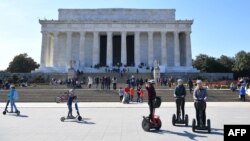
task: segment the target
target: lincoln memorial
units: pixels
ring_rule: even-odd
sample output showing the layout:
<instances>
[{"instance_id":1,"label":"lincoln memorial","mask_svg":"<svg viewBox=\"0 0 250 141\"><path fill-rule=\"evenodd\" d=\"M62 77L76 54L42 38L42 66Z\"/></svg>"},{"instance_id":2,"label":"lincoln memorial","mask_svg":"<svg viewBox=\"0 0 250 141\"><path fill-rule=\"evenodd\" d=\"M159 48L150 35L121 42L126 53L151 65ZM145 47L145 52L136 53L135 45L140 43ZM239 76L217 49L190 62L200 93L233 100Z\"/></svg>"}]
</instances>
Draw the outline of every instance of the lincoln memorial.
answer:
<instances>
[{"instance_id":1,"label":"lincoln memorial","mask_svg":"<svg viewBox=\"0 0 250 141\"><path fill-rule=\"evenodd\" d=\"M108 66L110 67L120 65L135 68L142 64L151 67L154 65L154 61L157 60L164 72L196 72L197 70L192 67L191 34L191 26L194 20L176 20L175 15L175 9L133 9L111 8L109 9L58 9L59 13L58 20L50 20L44 19L38 21L41 25L42 40L41 51L41 57L40 68L36 71L49 72L67 72L68 68L73 67L78 70L89 70L94 69L94 66Z\"/></svg>"}]
</instances>

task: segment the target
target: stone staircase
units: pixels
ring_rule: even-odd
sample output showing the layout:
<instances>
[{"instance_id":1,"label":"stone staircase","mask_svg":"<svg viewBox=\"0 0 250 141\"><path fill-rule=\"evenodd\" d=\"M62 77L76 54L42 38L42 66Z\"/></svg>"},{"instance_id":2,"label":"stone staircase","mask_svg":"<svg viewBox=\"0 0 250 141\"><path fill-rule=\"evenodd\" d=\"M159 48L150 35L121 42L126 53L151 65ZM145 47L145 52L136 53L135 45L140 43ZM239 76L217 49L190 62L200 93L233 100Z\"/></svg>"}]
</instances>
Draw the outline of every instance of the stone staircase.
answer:
<instances>
[{"instance_id":1,"label":"stone staircase","mask_svg":"<svg viewBox=\"0 0 250 141\"><path fill-rule=\"evenodd\" d=\"M18 89L19 94L19 98L18 102L55 102L55 98L58 96L65 94L63 93L68 89L26 89L22 88L24 89ZM117 102L119 101L119 97L117 91L118 90L106 90L84 89L78 89L77 88L76 93L79 99L79 102ZM208 90L208 102L235 102L239 101L238 96L238 92L232 92L229 90ZM172 102L174 101L173 94L174 89L157 89L156 91L158 96L161 96L163 102ZM1 90L0 95L0 102L6 102L7 95L8 91L6 90ZM188 102L192 102L193 101L192 94L191 94L187 91L186 101ZM145 92L145 96L144 101L147 101L147 92ZM137 96L136 94L133 99L136 100ZM247 101L250 101L248 96L246 97Z\"/></svg>"}]
</instances>

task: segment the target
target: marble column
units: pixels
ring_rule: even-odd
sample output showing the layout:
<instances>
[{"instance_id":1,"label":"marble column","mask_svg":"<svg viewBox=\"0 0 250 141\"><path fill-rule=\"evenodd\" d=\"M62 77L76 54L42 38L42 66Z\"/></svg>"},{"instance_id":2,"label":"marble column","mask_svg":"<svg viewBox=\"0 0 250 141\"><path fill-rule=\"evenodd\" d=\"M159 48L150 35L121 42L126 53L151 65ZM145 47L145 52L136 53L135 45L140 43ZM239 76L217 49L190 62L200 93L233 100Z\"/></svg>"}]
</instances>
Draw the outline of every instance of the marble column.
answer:
<instances>
[{"instance_id":1,"label":"marble column","mask_svg":"<svg viewBox=\"0 0 250 141\"><path fill-rule=\"evenodd\" d=\"M192 65L192 57L191 44L191 40L190 36L191 32L190 31L185 33L186 37L186 66L191 67Z\"/></svg>"},{"instance_id":2,"label":"marble column","mask_svg":"<svg viewBox=\"0 0 250 141\"><path fill-rule=\"evenodd\" d=\"M85 65L85 61L84 50L85 38L85 34L87 33L83 32L80 32L80 47L79 51L80 57L79 55L80 62L80 66L82 69Z\"/></svg>"},{"instance_id":3,"label":"marble column","mask_svg":"<svg viewBox=\"0 0 250 141\"><path fill-rule=\"evenodd\" d=\"M59 52L58 43L58 32L53 32L53 36L54 40L53 45L53 57L52 55L53 61L53 65L54 67L58 66L58 61L59 61L58 57L59 59L59 54L58 50Z\"/></svg>"},{"instance_id":4,"label":"marble column","mask_svg":"<svg viewBox=\"0 0 250 141\"><path fill-rule=\"evenodd\" d=\"M112 41L112 32L107 32L107 58L106 63L108 66L112 66L113 64L113 56Z\"/></svg>"},{"instance_id":5,"label":"marble column","mask_svg":"<svg viewBox=\"0 0 250 141\"><path fill-rule=\"evenodd\" d=\"M94 66L98 64L99 64L100 57L99 59L100 55L100 54L99 50L100 52L99 44L99 33L97 32L92 33L94 34L93 37L94 38L93 41L93 51L92 58L93 56L92 61L92 66Z\"/></svg>"},{"instance_id":6,"label":"marble column","mask_svg":"<svg viewBox=\"0 0 250 141\"><path fill-rule=\"evenodd\" d=\"M54 33L49 33L48 36L48 66L51 67L53 66L53 41L52 38L53 40L52 34Z\"/></svg>"},{"instance_id":7,"label":"marble column","mask_svg":"<svg viewBox=\"0 0 250 141\"><path fill-rule=\"evenodd\" d=\"M167 55L166 40L166 32L161 32L161 63L159 64L166 65L167 63Z\"/></svg>"},{"instance_id":8,"label":"marble column","mask_svg":"<svg viewBox=\"0 0 250 141\"><path fill-rule=\"evenodd\" d=\"M42 67L46 67L47 55L47 51L48 53L47 48L48 48L47 43L47 32L43 32L45 31L41 32L42 34L42 40L41 51L40 66Z\"/></svg>"},{"instance_id":9,"label":"marble column","mask_svg":"<svg viewBox=\"0 0 250 141\"><path fill-rule=\"evenodd\" d=\"M141 54L140 47L140 32L135 32L135 40L134 45L135 43L134 48L134 52L135 66L136 67L141 63L140 60L140 52Z\"/></svg>"},{"instance_id":10,"label":"marble column","mask_svg":"<svg viewBox=\"0 0 250 141\"><path fill-rule=\"evenodd\" d=\"M121 42L121 61L122 65L128 64L127 63L127 54L126 39L126 35L127 33L126 32L122 32L121 35L121 39L122 37Z\"/></svg>"},{"instance_id":11,"label":"marble column","mask_svg":"<svg viewBox=\"0 0 250 141\"><path fill-rule=\"evenodd\" d=\"M72 41L72 32L67 32L67 43L66 56L67 60L66 58L66 64L69 69L70 66L70 62L72 59L72 51L71 47Z\"/></svg>"},{"instance_id":12,"label":"marble column","mask_svg":"<svg viewBox=\"0 0 250 141\"><path fill-rule=\"evenodd\" d=\"M148 32L148 64L151 68L153 65L154 54L153 43L153 32Z\"/></svg>"},{"instance_id":13,"label":"marble column","mask_svg":"<svg viewBox=\"0 0 250 141\"><path fill-rule=\"evenodd\" d=\"M175 31L177 32L174 32L174 40L175 46L174 44L175 49L174 50L174 58L175 56L174 61L174 66L179 67L180 65L180 54L179 39L179 32Z\"/></svg>"}]
</instances>

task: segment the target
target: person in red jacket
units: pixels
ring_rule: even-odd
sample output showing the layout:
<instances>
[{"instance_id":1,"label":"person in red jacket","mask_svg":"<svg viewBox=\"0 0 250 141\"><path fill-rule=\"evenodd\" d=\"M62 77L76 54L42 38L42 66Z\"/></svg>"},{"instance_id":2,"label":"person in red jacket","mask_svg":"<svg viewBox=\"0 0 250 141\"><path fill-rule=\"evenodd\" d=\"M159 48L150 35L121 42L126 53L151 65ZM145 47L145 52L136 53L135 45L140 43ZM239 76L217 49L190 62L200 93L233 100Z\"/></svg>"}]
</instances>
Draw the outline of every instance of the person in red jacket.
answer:
<instances>
[{"instance_id":1,"label":"person in red jacket","mask_svg":"<svg viewBox=\"0 0 250 141\"><path fill-rule=\"evenodd\" d=\"M156 97L156 92L154 87L155 81L153 80L149 80L147 84L146 82L146 89L148 93L148 103L150 112L149 116L152 120L153 110L153 102Z\"/></svg>"}]
</instances>

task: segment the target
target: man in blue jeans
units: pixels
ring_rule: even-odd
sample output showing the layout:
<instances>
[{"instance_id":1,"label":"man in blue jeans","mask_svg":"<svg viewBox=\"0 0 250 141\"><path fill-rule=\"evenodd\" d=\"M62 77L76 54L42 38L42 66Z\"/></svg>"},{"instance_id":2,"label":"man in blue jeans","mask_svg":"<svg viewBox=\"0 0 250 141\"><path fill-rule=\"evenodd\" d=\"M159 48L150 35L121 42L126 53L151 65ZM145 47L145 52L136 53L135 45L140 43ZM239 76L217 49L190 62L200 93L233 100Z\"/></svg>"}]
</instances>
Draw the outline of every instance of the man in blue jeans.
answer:
<instances>
[{"instance_id":1,"label":"man in blue jeans","mask_svg":"<svg viewBox=\"0 0 250 141\"><path fill-rule=\"evenodd\" d=\"M67 103L68 109L68 118L75 118L72 114L72 105L73 101L76 97L74 93L74 91L75 90L71 89L69 91Z\"/></svg>"},{"instance_id":2,"label":"man in blue jeans","mask_svg":"<svg viewBox=\"0 0 250 141\"><path fill-rule=\"evenodd\" d=\"M15 103L18 98L18 94L16 90L14 85L11 85L10 87L10 91L8 95L8 99L5 110L6 112L7 110L8 105L10 102L11 106L11 111L9 112L13 113L14 112L13 109L14 108L16 113L19 112L19 111L16 106Z\"/></svg>"}]
</instances>

